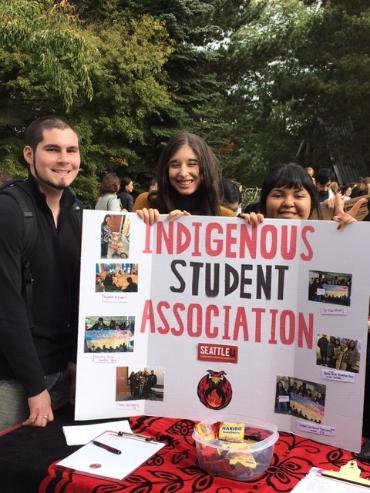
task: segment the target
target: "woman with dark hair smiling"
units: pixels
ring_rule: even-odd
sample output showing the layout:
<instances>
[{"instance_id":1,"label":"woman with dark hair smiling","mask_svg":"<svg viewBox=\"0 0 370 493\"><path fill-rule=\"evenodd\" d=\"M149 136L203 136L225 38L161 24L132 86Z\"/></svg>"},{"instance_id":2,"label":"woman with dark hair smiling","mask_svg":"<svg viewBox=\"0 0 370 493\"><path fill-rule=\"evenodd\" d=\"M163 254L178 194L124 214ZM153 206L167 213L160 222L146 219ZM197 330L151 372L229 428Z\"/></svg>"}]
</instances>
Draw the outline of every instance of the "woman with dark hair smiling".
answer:
<instances>
[{"instance_id":1,"label":"woman with dark hair smiling","mask_svg":"<svg viewBox=\"0 0 370 493\"><path fill-rule=\"evenodd\" d=\"M272 168L270 172L266 177L262 186L259 207L258 222L262 221L263 217L281 219L322 219L319 200L316 190L312 181L302 167L295 163L288 163L286 164L280 164ZM348 213L344 213L342 200L338 194L335 199L335 212L333 220L338 222L338 229L342 229L345 225L357 221L354 217L359 209L364 204L364 199L359 200ZM243 218L247 214L242 214Z\"/></svg>"},{"instance_id":2,"label":"woman with dark hair smiling","mask_svg":"<svg viewBox=\"0 0 370 493\"><path fill-rule=\"evenodd\" d=\"M221 180L218 161L212 150L200 136L186 132L181 132L170 139L159 158L157 175L158 183L158 190L150 193L146 192L138 196L133 208L144 221L151 224L158 220L159 214L168 213L170 219L193 214L211 216L235 216L233 212L221 206L220 201L222 194Z\"/></svg>"},{"instance_id":3,"label":"woman with dark hair smiling","mask_svg":"<svg viewBox=\"0 0 370 493\"><path fill-rule=\"evenodd\" d=\"M260 211L264 216L269 218L292 219L309 219L312 215L317 219L321 219L321 214L320 205L315 187L310 177L300 165L293 163L288 163L275 166L265 178L261 189L260 204Z\"/></svg>"}]
</instances>

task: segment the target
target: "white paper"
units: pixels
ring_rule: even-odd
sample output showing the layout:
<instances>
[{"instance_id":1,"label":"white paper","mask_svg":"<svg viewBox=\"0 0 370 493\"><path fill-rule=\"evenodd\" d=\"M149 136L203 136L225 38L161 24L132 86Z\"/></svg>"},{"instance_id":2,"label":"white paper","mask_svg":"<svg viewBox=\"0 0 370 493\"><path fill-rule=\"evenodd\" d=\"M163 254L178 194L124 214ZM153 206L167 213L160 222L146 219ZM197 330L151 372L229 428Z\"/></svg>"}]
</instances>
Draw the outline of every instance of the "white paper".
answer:
<instances>
[{"instance_id":1,"label":"white paper","mask_svg":"<svg viewBox=\"0 0 370 493\"><path fill-rule=\"evenodd\" d=\"M120 451L120 454L116 454L109 451L90 442L58 463L57 466L90 475L119 480L124 478L162 448L166 444L153 441L145 441L141 439L135 438L135 434L131 437L125 436L118 436L117 433L106 432L96 438L98 442L114 448Z\"/></svg>"},{"instance_id":2,"label":"white paper","mask_svg":"<svg viewBox=\"0 0 370 493\"><path fill-rule=\"evenodd\" d=\"M66 439L67 445L71 446L74 445L82 445L86 444L91 440L108 430L113 431L123 431L126 433L132 433L128 420L124 420L120 421L116 421L89 425L63 426L63 431Z\"/></svg>"},{"instance_id":3,"label":"white paper","mask_svg":"<svg viewBox=\"0 0 370 493\"><path fill-rule=\"evenodd\" d=\"M369 488L357 485L356 485L343 481L325 477L320 475L317 468L313 468L307 476L298 483L291 493L362 493Z\"/></svg>"},{"instance_id":4,"label":"white paper","mask_svg":"<svg viewBox=\"0 0 370 493\"><path fill-rule=\"evenodd\" d=\"M336 431L335 427L326 425L322 425L310 422L304 421L297 421L296 426L296 432L298 433L300 432L309 433L322 436L334 436L336 435Z\"/></svg>"},{"instance_id":5,"label":"white paper","mask_svg":"<svg viewBox=\"0 0 370 493\"><path fill-rule=\"evenodd\" d=\"M322 368L322 378L328 380L336 381L341 382L354 383L355 381L355 374L353 373L348 372L340 370L337 370L333 368Z\"/></svg>"}]
</instances>

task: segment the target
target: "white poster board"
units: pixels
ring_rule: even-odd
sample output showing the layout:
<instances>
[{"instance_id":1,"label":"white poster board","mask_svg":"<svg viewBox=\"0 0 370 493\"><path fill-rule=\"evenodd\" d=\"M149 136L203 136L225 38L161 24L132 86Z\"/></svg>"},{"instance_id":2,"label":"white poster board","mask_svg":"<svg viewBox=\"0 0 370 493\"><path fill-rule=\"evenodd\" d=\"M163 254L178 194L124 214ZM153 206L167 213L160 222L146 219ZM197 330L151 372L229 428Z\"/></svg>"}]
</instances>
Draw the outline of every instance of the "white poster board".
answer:
<instances>
[{"instance_id":1,"label":"white poster board","mask_svg":"<svg viewBox=\"0 0 370 493\"><path fill-rule=\"evenodd\" d=\"M335 222L266 220L256 228L245 225L241 219L191 216L175 221L164 220L153 226L147 226L134 214L107 214L101 211L84 211L83 228L76 403L76 419L112 418L143 414L198 419L213 416L217 419L237 414L276 423L280 430L288 431L353 451L360 450L361 439L370 280L370 265L368 261L369 227L367 223L357 223L337 232Z\"/></svg>"}]
</instances>

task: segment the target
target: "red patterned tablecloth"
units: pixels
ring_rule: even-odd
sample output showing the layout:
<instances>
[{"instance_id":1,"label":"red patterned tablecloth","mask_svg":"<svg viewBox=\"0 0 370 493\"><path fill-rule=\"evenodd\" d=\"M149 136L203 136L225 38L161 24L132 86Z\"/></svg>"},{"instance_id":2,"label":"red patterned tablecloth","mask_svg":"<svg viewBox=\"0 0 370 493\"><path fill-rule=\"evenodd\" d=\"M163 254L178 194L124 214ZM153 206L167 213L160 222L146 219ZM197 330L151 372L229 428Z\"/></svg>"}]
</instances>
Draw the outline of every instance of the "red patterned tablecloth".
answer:
<instances>
[{"instance_id":1,"label":"red patterned tablecloth","mask_svg":"<svg viewBox=\"0 0 370 493\"><path fill-rule=\"evenodd\" d=\"M355 458L351 452L329 446L288 433L280 433L280 437L275 447L273 461L263 477L254 482L240 482L210 475L197 466L195 447L192 436L194 423L190 420L141 416L130 419L131 428L137 433L143 433L167 444L162 450L121 482L116 482L84 476L76 473L59 470L53 463L49 468L48 475L41 483L38 493L107 493L114 492L137 493L160 493L191 492L224 493L232 492L255 493L285 493L291 491L298 481L304 477L313 466L336 470L350 460ZM363 472L363 476L370 479L370 464L357 461Z\"/></svg>"}]
</instances>

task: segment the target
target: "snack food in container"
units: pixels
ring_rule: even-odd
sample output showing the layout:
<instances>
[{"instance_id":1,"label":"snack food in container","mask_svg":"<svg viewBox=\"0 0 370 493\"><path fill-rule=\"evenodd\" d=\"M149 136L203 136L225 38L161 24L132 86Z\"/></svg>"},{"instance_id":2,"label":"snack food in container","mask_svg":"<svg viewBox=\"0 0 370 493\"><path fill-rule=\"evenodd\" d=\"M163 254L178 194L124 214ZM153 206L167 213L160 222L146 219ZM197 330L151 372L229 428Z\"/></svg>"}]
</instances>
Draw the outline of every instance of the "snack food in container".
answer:
<instances>
[{"instance_id":1,"label":"snack food in container","mask_svg":"<svg viewBox=\"0 0 370 493\"><path fill-rule=\"evenodd\" d=\"M215 418L206 419L195 425L193 436L195 441L198 461L199 465L210 473L241 481L250 481L255 480L262 476L271 463L275 444L279 436L276 425L264 422L255 418L249 418L233 415L235 416L223 416L216 421Z\"/></svg>"}]
</instances>

